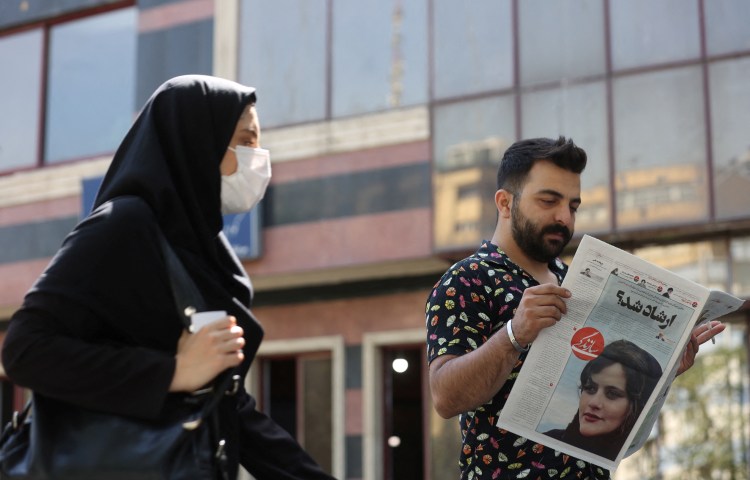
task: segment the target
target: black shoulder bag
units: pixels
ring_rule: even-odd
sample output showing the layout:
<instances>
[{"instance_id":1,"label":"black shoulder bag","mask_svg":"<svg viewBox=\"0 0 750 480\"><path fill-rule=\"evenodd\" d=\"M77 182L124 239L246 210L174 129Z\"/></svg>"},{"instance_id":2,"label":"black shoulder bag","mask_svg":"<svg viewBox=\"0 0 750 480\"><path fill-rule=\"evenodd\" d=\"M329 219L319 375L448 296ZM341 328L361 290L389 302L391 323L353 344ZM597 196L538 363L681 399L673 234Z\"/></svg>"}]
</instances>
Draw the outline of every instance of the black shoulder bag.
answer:
<instances>
[{"instance_id":1,"label":"black shoulder bag","mask_svg":"<svg viewBox=\"0 0 750 480\"><path fill-rule=\"evenodd\" d=\"M240 377L230 370L217 377L213 387L186 396L185 415L178 419L149 421L93 411L51 399L35 393L22 412L15 412L13 419L3 430L0 440L0 479L117 480L147 480L168 479L173 480L228 479L224 441L219 435L216 409L222 397L236 393ZM204 310L204 301L198 289L164 237L159 235L167 265L178 314L189 329L191 312Z\"/></svg>"}]
</instances>

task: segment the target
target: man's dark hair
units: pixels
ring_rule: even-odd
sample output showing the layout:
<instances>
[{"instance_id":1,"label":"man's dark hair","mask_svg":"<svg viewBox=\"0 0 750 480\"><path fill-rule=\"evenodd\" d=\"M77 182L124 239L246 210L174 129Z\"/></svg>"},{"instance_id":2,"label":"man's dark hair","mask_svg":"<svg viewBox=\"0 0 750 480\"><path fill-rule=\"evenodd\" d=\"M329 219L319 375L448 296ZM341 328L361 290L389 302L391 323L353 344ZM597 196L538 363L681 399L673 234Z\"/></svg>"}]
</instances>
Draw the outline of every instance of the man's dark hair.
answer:
<instances>
[{"instance_id":1,"label":"man's dark hair","mask_svg":"<svg viewBox=\"0 0 750 480\"><path fill-rule=\"evenodd\" d=\"M505 189L515 194L519 192L524 185L529 172L536 161L547 160L564 169L579 174L584 170L587 160L587 156L584 150L574 144L572 140L561 136L557 140L546 138L537 138L521 140L513 144L506 150L500 163L497 175L497 189Z\"/></svg>"}]
</instances>

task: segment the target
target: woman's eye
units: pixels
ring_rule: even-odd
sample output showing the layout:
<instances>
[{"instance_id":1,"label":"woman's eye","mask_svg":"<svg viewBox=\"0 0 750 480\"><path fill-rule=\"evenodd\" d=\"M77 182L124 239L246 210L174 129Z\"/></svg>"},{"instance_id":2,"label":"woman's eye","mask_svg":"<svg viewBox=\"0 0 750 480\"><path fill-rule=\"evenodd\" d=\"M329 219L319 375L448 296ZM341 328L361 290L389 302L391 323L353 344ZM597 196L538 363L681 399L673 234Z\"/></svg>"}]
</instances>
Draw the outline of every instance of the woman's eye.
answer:
<instances>
[{"instance_id":1,"label":"woman's eye","mask_svg":"<svg viewBox=\"0 0 750 480\"><path fill-rule=\"evenodd\" d=\"M598 388L594 385L584 385L586 386L582 386L581 390L585 393L592 395L596 393L597 389Z\"/></svg>"},{"instance_id":2,"label":"woman's eye","mask_svg":"<svg viewBox=\"0 0 750 480\"><path fill-rule=\"evenodd\" d=\"M625 393L618 389L616 390L612 389L608 389L606 393L607 398L611 400L616 400L624 397Z\"/></svg>"}]
</instances>

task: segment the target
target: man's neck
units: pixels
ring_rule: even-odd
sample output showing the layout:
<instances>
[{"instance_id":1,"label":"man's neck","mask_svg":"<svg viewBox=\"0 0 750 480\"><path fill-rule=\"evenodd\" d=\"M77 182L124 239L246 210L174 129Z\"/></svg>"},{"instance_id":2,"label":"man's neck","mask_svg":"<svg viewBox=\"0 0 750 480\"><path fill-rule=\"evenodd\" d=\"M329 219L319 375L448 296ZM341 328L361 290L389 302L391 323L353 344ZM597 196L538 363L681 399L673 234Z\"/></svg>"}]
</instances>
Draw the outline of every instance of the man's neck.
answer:
<instances>
[{"instance_id":1,"label":"man's neck","mask_svg":"<svg viewBox=\"0 0 750 480\"><path fill-rule=\"evenodd\" d=\"M546 283L558 283L557 277L549 268L548 263L544 262L540 262L529 257L517 244L511 237L496 234L490 241L496 245L508 256L510 260L521 268L541 284Z\"/></svg>"}]
</instances>

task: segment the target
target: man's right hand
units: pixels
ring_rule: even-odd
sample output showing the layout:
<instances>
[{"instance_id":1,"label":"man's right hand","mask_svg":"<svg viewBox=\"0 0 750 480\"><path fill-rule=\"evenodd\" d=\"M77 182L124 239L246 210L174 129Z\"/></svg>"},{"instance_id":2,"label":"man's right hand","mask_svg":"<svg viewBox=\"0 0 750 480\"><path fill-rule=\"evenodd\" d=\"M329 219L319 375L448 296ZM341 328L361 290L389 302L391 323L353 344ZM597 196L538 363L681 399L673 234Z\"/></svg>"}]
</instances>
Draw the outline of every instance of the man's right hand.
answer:
<instances>
[{"instance_id":1,"label":"man's right hand","mask_svg":"<svg viewBox=\"0 0 750 480\"><path fill-rule=\"evenodd\" d=\"M568 289L552 284L542 284L525 289L521 300L512 320L513 332L518 343L525 346L533 342L541 330L555 324L567 310L564 299L568 298L572 295Z\"/></svg>"}]
</instances>

